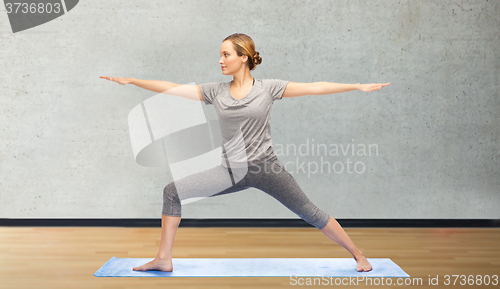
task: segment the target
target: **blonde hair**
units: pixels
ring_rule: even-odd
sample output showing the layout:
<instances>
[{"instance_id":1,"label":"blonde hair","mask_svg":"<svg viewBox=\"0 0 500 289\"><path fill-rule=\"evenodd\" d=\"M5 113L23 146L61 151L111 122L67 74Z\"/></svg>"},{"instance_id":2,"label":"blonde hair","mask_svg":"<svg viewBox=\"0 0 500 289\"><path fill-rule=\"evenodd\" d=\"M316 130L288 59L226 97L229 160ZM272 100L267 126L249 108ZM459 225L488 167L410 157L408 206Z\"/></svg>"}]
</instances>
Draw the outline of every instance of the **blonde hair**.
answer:
<instances>
[{"instance_id":1,"label":"blonde hair","mask_svg":"<svg viewBox=\"0 0 500 289\"><path fill-rule=\"evenodd\" d=\"M250 70L255 70L256 66L262 63L262 59L259 54L255 49L255 45L252 39L247 35L239 33L235 33L225 38L223 42L229 40L233 43L233 46L239 56L247 55L248 59L247 63L248 63Z\"/></svg>"}]
</instances>

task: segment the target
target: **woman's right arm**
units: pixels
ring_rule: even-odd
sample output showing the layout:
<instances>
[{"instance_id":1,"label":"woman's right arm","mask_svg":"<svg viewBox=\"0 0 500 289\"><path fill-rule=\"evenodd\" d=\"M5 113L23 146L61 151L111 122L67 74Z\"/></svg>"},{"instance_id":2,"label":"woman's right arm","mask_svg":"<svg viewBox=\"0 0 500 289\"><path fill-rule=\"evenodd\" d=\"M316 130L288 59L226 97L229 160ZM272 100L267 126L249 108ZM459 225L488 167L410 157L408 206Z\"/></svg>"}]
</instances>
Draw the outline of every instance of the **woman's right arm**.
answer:
<instances>
[{"instance_id":1,"label":"woman's right arm","mask_svg":"<svg viewBox=\"0 0 500 289\"><path fill-rule=\"evenodd\" d=\"M203 101L202 95L198 85L185 85L177 84L167 81L145 80L136 79L132 78L114 77L104 76L99 76L101 78L116 82L123 85L128 84L132 84L144 89L159 93L180 96L192 100Z\"/></svg>"}]
</instances>

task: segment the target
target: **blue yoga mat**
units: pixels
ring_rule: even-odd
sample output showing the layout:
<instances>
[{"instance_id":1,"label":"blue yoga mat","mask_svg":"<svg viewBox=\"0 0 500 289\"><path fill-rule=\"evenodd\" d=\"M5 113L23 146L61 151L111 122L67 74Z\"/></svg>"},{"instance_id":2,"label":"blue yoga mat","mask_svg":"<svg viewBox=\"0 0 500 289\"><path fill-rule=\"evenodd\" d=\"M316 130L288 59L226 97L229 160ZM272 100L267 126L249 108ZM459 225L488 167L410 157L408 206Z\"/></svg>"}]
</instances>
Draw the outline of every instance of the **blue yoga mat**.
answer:
<instances>
[{"instance_id":1,"label":"blue yoga mat","mask_svg":"<svg viewBox=\"0 0 500 289\"><path fill-rule=\"evenodd\" d=\"M319 277L327 276L332 277L352 277L356 276L373 277L411 277L389 258L367 258L372 265L373 270L368 272L357 272L355 259L349 258L172 258L173 272L153 271L134 271L132 267L138 267L151 261L155 258L120 258L112 257L93 275L97 277L288 277L292 276Z\"/></svg>"}]
</instances>

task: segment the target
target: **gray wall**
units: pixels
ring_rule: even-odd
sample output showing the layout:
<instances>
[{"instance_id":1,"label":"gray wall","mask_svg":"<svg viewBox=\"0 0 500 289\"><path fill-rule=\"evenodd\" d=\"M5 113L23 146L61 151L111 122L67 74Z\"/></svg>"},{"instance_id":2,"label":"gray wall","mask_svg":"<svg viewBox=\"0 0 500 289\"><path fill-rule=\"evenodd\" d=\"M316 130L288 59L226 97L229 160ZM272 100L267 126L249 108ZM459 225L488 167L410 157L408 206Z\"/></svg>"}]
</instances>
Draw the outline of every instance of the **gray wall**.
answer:
<instances>
[{"instance_id":1,"label":"gray wall","mask_svg":"<svg viewBox=\"0 0 500 289\"><path fill-rule=\"evenodd\" d=\"M430 1L159 1L82 1L70 12L48 23L13 34L5 10L0 15L0 124L0 218L156 218L161 216L162 188L172 180L169 168L142 167L134 161L126 117L131 109L156 94L131 85L123 86L101 79L100 75L172 81L178 83L230 81L231 77L221 75L218 63L221 40L236 31L252 36L264 61L252 75L257 78L276 78L299 82L328 81L342 83L392 82L390 86L371 93L356 91L340 94L282 99L274 103L272 114L272 136L277 154L313 202L336 218L500 218L499 76L500 72L500 2L480 0ZM298 218L276 201L255 188L229 195L206 199L183 206L183 218ZM286 145L306 146L307 142L339 148L339 155L323 155L323 162L336 165L337 172L307 170L307 163L321 163L321 156L286 151ZM370 155L358 155L358 148L374 144ZM355 152L342 153L341 146L355 146ZM213 106L203 106L208 116L215 116ZM339 170L351 161L351 173ZM306 162L303 172L296 166ZM358 173L352 167L357 162Z\"/></svg>"}]
</instances>

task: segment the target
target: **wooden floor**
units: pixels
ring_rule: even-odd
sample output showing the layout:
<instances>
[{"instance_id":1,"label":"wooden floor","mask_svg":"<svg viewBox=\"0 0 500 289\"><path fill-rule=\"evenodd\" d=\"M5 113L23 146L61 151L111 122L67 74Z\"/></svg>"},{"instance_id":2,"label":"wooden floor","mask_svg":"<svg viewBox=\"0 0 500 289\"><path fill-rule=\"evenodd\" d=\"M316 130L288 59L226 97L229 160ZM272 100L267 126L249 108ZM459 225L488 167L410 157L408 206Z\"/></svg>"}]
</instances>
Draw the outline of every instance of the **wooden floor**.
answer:
<instances>
[{"instance_id":1,"label":"wooden floor","mask_svg":"<svg viewBox=\"0 0 500 289\"><path fill-rule=\"evenodd\" d=\"M113 256L120 258L154 258L159 246L160 228L66 227L0 227L0 288L65 288L93 288L269 288L294 287L288 277L263 278L259 277L203 278L138 278L94 277L94 273ZM461 228L345 228L346 232L361 251L369 258L390 258L413 278L422 278L424 285L406 286L373 286L383 288L402 288L406 287L435 288L465 287L460 285L448 286L443 285L445 275L500 275L500 228ZM230 258L234 257L257 258L313 258L328 257L348 258L350 254L315 228L181 228L177 231L173 252L173 258ZM439 277L439 286L427 286L429 277ZM500 284L496 286L464 286L468 288L499 288ZM361 283L350 288L366 288ZM343 287L333 285L316 287Z\"/></svg>"}]
</instances>

